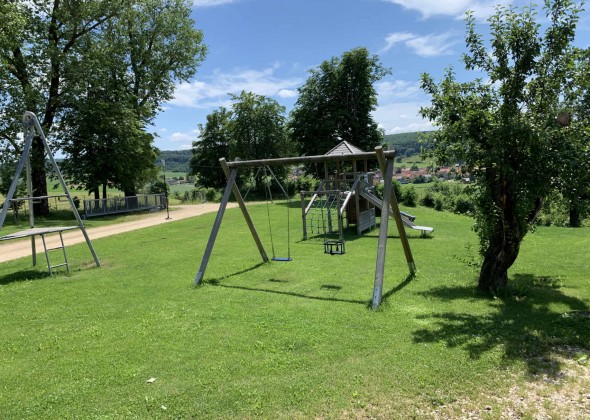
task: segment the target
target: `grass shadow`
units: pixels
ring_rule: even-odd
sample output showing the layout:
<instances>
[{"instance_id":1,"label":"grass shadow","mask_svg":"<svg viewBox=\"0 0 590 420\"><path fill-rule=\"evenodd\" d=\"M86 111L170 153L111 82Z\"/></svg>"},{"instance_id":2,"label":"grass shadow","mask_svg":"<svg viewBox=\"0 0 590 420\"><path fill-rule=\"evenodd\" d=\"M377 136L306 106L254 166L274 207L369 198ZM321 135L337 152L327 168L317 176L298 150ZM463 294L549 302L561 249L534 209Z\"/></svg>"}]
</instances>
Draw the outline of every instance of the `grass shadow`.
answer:
<instances>
[{"instance_id":1,"label":"grass shadow","mask_svg":"<svg viewBox=\"0 0 590 420\"><path fill-rule=\"evenodd\" d=\"M214 286L254 292L259 292L275 294L294 297L308 299L313 300L338 302L356 304L367 306L371 302L366 300L345 299L330 297L313 296L301 293L284 291L252 287L243 286L235 285L229 285L218 283L209 283ZM282 282L275 279L270 279L267 281L275 283Z\"/></svg>"},{"instance_id":2,"label":"grass shadow","mask_svg":"<svg viewBox=\"0 0 590 420\"><path fill-rule=\"evenodd\" d=\"M481 358L486 352L502 350L505 362L523 361L526 365L530 375L544 374L550 377L558 377L562 367L557 355L572 357L572 349L587 351L590 340L590 317L573 316L579 313L587 313L589 308L582 300L566 295L555 286L556 279L528 274L515 276L505 294L489 301L494 311L483 315L476 315L468 313L445 312L419 317L421 319L428 320L431 326L417 330L413 334L415 343L445 342L448 347L461 347L474 359ZM483 295L476 292L474 287L468 286L440 287L422 293L425 297L443 300L467 300L484 299ZM554 307L569 308L565 311L555 311Z\"/></svg>"},{"instance_id":3,"label":"grass shadow","mask_svg":"<svg viewBox=\"0 0 590 420\"><path fill-rule=\"evenodd\" d=\"M36 280L44 279L50 277L49 273L40 271L30 270L21 271L5 275L0 278L0 285L7 285L11 283L21 282L25 281Z\"/></svg>"},{"instance_id":4,"label":"grass shadow","mask_svg":"<svg viewBox=\"0 0 590 420\"><path fill-rule=\"evenodd\" d=\"M243 274L254 270L266 264L267 263L261 262L253 266L227 275L215 278L204 280L201 282L204 284L218 285L221 280L229 278Z\"/></svg>"},{"instance_id":5,"label":"grass shadow","mask_svg":"<svg viewBox=\"0 0 590 420\"><path fill-rule=\"evenodd\" d=\"M382 303L385 303L387 299L407 286L416 276L416 275L411 273L406 276L406 277L401 283L394 287L390 290L386 292L382 295Z\"/></svg>"}]
</instances>

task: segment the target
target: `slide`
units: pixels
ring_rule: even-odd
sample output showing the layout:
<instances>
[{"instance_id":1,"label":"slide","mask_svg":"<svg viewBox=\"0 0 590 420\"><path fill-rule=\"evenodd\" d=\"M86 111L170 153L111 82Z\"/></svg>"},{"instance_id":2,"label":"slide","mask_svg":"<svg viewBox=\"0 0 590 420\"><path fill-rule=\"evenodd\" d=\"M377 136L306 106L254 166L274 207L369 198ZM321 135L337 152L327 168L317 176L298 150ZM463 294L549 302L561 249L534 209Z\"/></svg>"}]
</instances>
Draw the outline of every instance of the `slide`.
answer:
<instances>
[{"instance_id":1,"label":"slide","mask_svg":"<svg viewBox=\"0 0 590 420\"><path fill-rule=\"evenodd\" d=\"M419 226L415 224L408 218L402 213L400 216L404 225L409 228L416 230L420 230L423 235L429 234L435 230L431 227ZM382 210L383 203L379 198L372 194L364 188L360 188L360 195L367 200L376 207ZM389 211L390 215L394 215L390 208Z\"/></svg>"}]
</instances>

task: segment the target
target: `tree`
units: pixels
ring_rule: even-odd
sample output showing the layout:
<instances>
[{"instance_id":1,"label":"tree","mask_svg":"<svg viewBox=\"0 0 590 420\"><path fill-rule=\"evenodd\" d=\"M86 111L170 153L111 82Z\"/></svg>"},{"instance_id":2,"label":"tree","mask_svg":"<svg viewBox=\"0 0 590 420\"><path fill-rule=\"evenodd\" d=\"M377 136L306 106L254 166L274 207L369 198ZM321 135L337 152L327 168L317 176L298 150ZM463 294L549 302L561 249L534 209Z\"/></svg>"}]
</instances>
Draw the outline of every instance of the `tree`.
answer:
<instances>
[{"instance_id":1,"label":"tree","mask_svg":"<svg viewBox=\"0 0 590 420\"><path fill-rule=\"evenodd\" d=\"M232 160L238 157L244 160L276 158L292 155L292 147L286 132L285 108L272 99L267 97L249 92L242 91L240 95L230 95L233 101L230 112L222 108L207 116L207 123L202 132L201 140L193 143L192 173L200 176L199 184L209 187L217 187L225 185L225 179L220 177L219 172L204 174L212 171L219 166L218 158L225 157ZM280 178L284 173L284 169L277 168L275 174ZM242 182L249 175L244 173L240 174Z\"/></svg>"},{"instance_id":2,"label":"tree","mask_svg":"<svg viewBox=\"0 0 590 420\"><path fill-rule=\"evenodd\" d=\"M290 128L292 139L299 144L300 154L315 155L324 154L341 141L345 140L364 150L371 150L382 142L383 134L371 116L377 105L377 95L373 84L392 72L381 65L377 56L370 55L366 48L357 48L344 53L341 58L333 57L330 61L325 61L316 69L311 70L309 78L303 86L299 88L299 98L291 114Z\"/></svg>"},{"instance_id":3,"label":"tree","mask_svg":"<svg viewBox=\"0 0 590 420\"><path fill-rule=\"evenodd\" d=\"M556 178L558 189L567 204L569 212L569 227L580 227L582 219L590 214L590 81L588 77L590 70L590 49L576 50L575 72L572 82L567 85L564 101L564 110L561 115L562 124L567 127L567 141L562 146L563 163L561 167L560 177Z\"/></svg>"},{"instance_id":4,"label":"tree","mask_svg":"<svg viewBox=\"0 0 590 420\"><path fill-rule=\"evenodd\" d=\"M99 1L81 0L62 1L58 0L41 0L33 2L4 1L0 10L2 29L0 39L0 84L6 94L0 96L0 112L3 118L0 127L1 138L5 148L17 149L15 123L24 109L35 112L39 117L44 131L48 134L66 113L75 112L81 100L95 84L97 75L104 78L107 70L112 81L116 81L129 93L127 105L133 109L141 127L153 119L161 103L171 97L176 82L186 80L192 76L205 54L201 32L193 27L189 0L103 0ZM34 144L32 156L34 195L47 195L43 145L37 139ZM46 200L43 207L35 210L43 215L48 210Z\"/></svg>"},{"instance_id":5,"label":"tree","mask_svg":"<svg viewBox=\"0 0 590 420\"><path fill-rule=\"evenodd\" d=\"M456 81L454 71L448 70L439 85L427 74L422 76L421 87L432 96L431 106L421 108L421 114L435 123L440 129L431 134L435 157L440 163L451 159L465 162L465 170L474 176L475 229L480 239L480 251L483 257L478 286L480 290L495 290L506 286L508 271L518 256L521 242L533 224L547 195L553 189L553 178L558 177L563 155L558 152L567 139L567 133L556 121L566 82L571 81L572 57L572 42L580 8L569 0L547 1L545 6L548 22L544 36L540 34L534 9L526 8L520 9L499 7L489 20L491 32L491 52L484 44L483 37L475 32L475 18L468 13L466 42L469 52L462 57L467 69L485 73L490 80L479 79L464 83Z\"/></svg>"},{"instance_id":6,"label":"tree","mask_svg":"<svg viewBox=\"0 0 590 420\"><path fill-rule=\"evenodd\" d=\"M62 150L68 157L61 162L62 171L77 188L93 192L96 199L100 198L100 187L102 187L102 197L106 199L108 187L116 188L127 192L134 191L142 186L155 175L156 169L154 165L158 150L152 147L153 135L144 130L141 121L133 107L131 107L125 91L115 84L106 82L98 88L88 89L87 96L79 99L76 109L64 116L60 123L59 138L62 139Z\"/></svg>"},{"instance_id":7,"label":"tree","mask_svg":"<svg viewBox=\"0 0 590 420\"><path fill-rule=\"evenodd\" d=\"M222 157L229 157L230 139L228 129L231 114L226 108L222 107L206 116L207 120L205 126L199 123L200 140L193 143L193 155L190 162L191 170L191 175L198 175L197 183L205 187L222 188L226 183L226 178L219 164L218 160Z\"/></svg>"},{"instance_id":8,"label":"tree","mask_svg":"<svg viewBox=\"0 0 590 420\"><path fill-rule=\"evenodd\" d=\"M291 144L286 135L286 126L285 108L272 99L267 97L249 92L242 91L240 95L232 95L232 117L229 126L229 133L232 140L230 144L230 154L232 158L239 157L244 160L275 158L287 156L291 153Z\"/></svg>"}]
</instances>

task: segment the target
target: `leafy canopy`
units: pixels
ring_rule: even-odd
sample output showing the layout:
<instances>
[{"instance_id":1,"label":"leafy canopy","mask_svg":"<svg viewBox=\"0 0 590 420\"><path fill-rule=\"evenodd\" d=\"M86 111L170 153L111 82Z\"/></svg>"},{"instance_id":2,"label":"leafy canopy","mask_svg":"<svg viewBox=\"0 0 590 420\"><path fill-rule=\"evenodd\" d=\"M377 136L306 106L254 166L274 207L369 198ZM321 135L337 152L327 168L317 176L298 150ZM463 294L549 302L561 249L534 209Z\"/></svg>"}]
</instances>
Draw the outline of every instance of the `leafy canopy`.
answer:
<instances>
[{"instance_id":1,"label":"leafy canopy","mask_svg":"<svg viewBox=\"0 0 590 420\"><path fill-rule=\"evenodd\" d=\"M371 150L382 142L383 134L370 114L377 107L377 95L374 84L392 71L382 66L376 55L370 55L366 48L357 48L346 52L341 56L324 61L318 68L310 71L310 75L305 84L299 88L299 98L291 114L290 129L292 139L298 144L300 153L308 155L322 155L344 140L364 150Z\"/></svg>"}]
</instances>

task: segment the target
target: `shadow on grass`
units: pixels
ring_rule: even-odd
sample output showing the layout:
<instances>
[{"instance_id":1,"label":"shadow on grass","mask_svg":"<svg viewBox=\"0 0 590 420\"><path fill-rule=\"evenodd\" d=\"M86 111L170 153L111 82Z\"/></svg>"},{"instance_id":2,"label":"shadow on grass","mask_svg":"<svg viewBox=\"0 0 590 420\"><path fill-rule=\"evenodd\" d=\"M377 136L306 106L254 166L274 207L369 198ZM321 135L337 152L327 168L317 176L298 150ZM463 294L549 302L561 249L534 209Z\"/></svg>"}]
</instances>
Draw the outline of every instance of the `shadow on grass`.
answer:
<instances>
[{"instance_id":1,"label":"shadow on grass","mask_svg":"<svg viewBox=\"0 0 590 420\"><path fill-rule=\"evenodd\" d=\"M295 297L308 299L312 300L329 301L358 304L365 306L371 303L366 300L345 299L330 297L313 296L301 293L276 290L259 288L235 285L225 285L218 282L216 283L211 283L212 286L256 292L261 292L282 295ZM277 280L273 279L269 279L269 282L278 282Z\"/></svg>"},{"instance_id":2,"label":"shadow on grass","mask_svg":"<svg viewBox=\"0 0 590 420\"><path fill-rule=\"evenodd\" d=\"M450 347L460 347L466 350L471 358L477 359L487 352L502 349L506 363L519 360L525 363L531 375L545 374L556 378L561 370L561 364L556 356L573 357L583 349L587 349L590 338L590 317L576 316L581 313L588 313L588 307L582 300L563 294L555 285L555 279L535 276L531 274L515 275L508 292L494 300L494 313L482 315L475 315L468 313L445 312L419 317L421 319L430 319L432 327L421 329L414 332L414 341L418 343L431 342L443 342ZM475 287L466 286L462 287L440 287L422 294L427 297L445 300L455 300L484 299L484 296L475 292ZM557 306L568 308L559 312L551 309Z\"/></svg>"},{"instance_id":3,"label":"shadow on grass","mask_svg":"<svg viewBox=\"0 0 590 420\"><path fill-rule=\"evenodd\" d=\"M383 294L382 299L382 303L386 302L386 300L396 293L400 291L404 288L416 277L415 274L414 274L409 273L406 277L403 282Z\"/></svg>"},{"instance_id":4,"label":"shadow on grass","mask_svg":"<svg viewBox=\"0 0 590 420\"><path fill-rule=\"evenodd\" d=\"M301 293L251 287L245 286L221 284L221 280L249 272L265 264L260 263L247 269L236 272L223 277L203 281L204 284L208 284L213 286L257 292L263 292L277 294L322 301L332 301L357 304L363 305L370 309L372 305L371 299L362 300L358 299L344 299L332 297L328 297L314 296ZM416 276L412 274L408 274L404 281L383 294L381 303L385 303L386 300L409 284ZM324 284L319 287L323 290L338 291L342 289L342 285L328 284ZM280 284L289 282L285 280L270 278L267 282Z\"/></svg>"},{"instance_id":5,"label":"shadow on grass","mask_svg":"<svg viewBox=\"0 0 590 420\"><path fill-rule=\"evenodd\" d=\"M243 270L238 271L221 277L204 280L203 281L204 284L218 285L221 280L229 278L243 274L254 270L266 264L267 263L261 262L259 263Z\"/></svg>"},{"instance_id":6,"label":"shadow on grass","mask_svg":"<svg viewBox=\"0 0 590 420\"><path fill-rule=\"evenodd\" d=\"M0 277L0 285L6 285L12 283L25 281L34 280L44 279L50 277L48 273L39 271L29 270L21 271L13 273Z\"/></svg>"}]
</instances>

